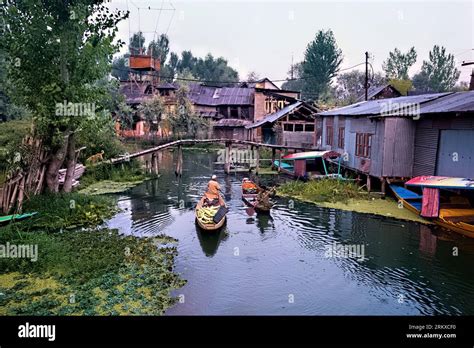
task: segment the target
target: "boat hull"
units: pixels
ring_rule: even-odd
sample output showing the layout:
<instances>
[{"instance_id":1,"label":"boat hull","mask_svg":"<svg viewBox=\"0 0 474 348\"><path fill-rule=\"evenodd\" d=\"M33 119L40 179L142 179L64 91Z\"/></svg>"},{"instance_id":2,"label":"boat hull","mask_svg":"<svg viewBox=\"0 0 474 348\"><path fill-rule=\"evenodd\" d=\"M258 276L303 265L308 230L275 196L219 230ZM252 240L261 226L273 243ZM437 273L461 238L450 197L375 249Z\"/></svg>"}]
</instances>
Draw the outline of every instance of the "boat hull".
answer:
<instances>
[{"instance_id":1,"label":"boat hull","mask_svg":"<svg viewBox=\"0 0 474 348\"><path fill-rule=\"evenodd\" d=\"M32 212L34 213L17 214L9 215L0 217L0 225L4 225L9 223L13 221L20 221L28 218L33 216L37 214L37 212Z\"/></svg>"},{"instance_id":2,"label":"boat hull","mask_svg":"<svg viewBox=\"0 0 474 348\"><path fill-rule=\"evenodd\" d=\"M432 222L441 227L446 229L463 235L470 238L474 238L474 225L462 222L455 222L449 221L441 217L437 217L429 220L428 221ZM404 207L420 217L421 209L417 209L416 204L412 201L420 200L421 202L421 198L410 198L404 197L403 193L404 191L400 191L398 187L390 185L392 191L399 201L401 201ZM441 207L440 212L441 216L445 210ZM405 191L412 192L407 190Z\"/></svg>"},{"instance_id":3,"label":"boat hull","mask_svg":"<svg viewBox=\"0 0 474 348\"><path fill-rule=\"evenodd\" d=\"M249 207L250 207L254 208L257 213L264 213L262 214L268 213L271 211L271 207L269 208L263 207L258 205L258 201L256 200L256 196L258 195L243 195L242 198L243 202Z\"/></svg>"},{"instance_id":4,"label":"boat hull","mask_svg":"<svg viewBox=\"0 0 474 348\"><path fill-rule=\"evenodd\" d=\"M195 221L196 223L202 230L207 231L217 231L221 229L224 225L226 221L226 215L224 215L222 219L218 222L216 223L206 224L199 220L198 217L198 211L201 207L202 208L205 197L202 197L201 199L196 206L195 211L195 217L196 215ZM221 203L220 206L223 206L227 208L226 204L225 203L221 197L220 199Z\"/></svg>"}]
</instances>

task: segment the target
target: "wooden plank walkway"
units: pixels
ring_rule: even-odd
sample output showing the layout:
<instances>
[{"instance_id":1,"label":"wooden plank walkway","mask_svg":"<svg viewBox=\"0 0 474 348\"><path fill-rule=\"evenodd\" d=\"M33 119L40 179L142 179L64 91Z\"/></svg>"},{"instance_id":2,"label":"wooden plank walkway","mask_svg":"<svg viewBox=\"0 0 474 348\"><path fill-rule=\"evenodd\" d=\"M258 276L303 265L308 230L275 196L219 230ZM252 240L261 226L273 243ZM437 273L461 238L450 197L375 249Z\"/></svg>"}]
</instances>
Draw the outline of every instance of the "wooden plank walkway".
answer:
<instances>
[{"instance_id":1,"label":"wooden plank walkway","mask_svg":"<svg viewBox=\"0 0 474 348\"><path fill-rule=\"evenodd\" d=\"M115 164L124 162L128 161L133 158L140 157L145 155L154 153L154 152L175 146L190 145L208 143L216 143L244 145L248 145L258 147L264 147L277 150L289 149L293 150L312 151L316 150L316 148L306 148L272 144L260 143L245 140L225 139L185 139L174 141L151 148L141 151L117 158L111 159L101 163L108 163Z\"/></svg>"}]
</instances>

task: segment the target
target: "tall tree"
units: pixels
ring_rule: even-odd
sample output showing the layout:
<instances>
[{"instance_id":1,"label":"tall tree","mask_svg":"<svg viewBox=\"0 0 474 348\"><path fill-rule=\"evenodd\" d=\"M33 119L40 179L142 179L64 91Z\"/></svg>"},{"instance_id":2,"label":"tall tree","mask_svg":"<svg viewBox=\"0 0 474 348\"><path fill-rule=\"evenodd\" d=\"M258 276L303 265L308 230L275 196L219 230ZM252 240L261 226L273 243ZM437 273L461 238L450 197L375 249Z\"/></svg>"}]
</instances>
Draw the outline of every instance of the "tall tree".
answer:
<instances>
[{"instance_id":1,"label":"tall tree","mask_svg":"<svg viewBox=\"0 0 474 348\"><path fill-rule=\"evenodd\" d=\"M113 59L112 66L112 70L111 74L116 78L121 81L125 81L128 80L129 76L129 71L128 60L130 55L127 53L123 55Z\"/></svg>"},{"instance_id":2,"label":"tall tree","mask_svg":"<svg viewBox=\"0 0 474 348\"><path fill-rule=\"evenodd\" d=\"M187 69L192 71L194 68L197 61L197 58L193 56L192 52L190 51L182 51L181 54L181 59L179 60L179 64L177 65L178 71L179 72L181 72Z\"/></svg>"},{"instance_id":3,"label":"tall tree","mask_svg":"<svg viewBox=\"0 0 474 348\"><path fill-rule=\"evenodd\" d=\"M199 58L196 63L193 72L198 78L202 80L211 81L215 85L225 85L229 82L239 82L239 77L238 72L229 66L227 60L221 57L215 59L212 54L208 53L205 58Z\"/></svg>"},{"instance_id":4,"label":"tall tree","mask_svg":"<svg viewBox=\"0 0 474 348\"><path fill-rule=\"evenodd\" d=\"M165 104L163 98L158 93L151 98L141 103L138 107L138 111L141 115L151 126L151 130L155 131L158 130L158 126L162 119L162 115L165 109Z\"/></svg>"},{"instance_id":5,"label":"tall tree","mask_svg":"<svg viewBox=\"0 0 474 348\"><path fill-rule=\"evenodd\" d=\"M398 48L395 48L393 52L389 52L389 56L387 60L383 62L382 66L387 78L390 79L405 80L409 79L408 71L411 66L415 63L417 58L417 54L415 48L411 47L406 53L402 53Z\"/></svg>"},{"instance_id":6,"label":"tall tree","mask_svg":"<svg viewBox=\"0 0 474 348\"><path fill-rule=\"evenodd\" d=\"M174 78L175 79L177 72L178 74L179 57L176 53L172 52L171 51L170 57L167 64L164 65L162 70L161 73L162 79L163 79L169 82L173 82Z\"/></svg>"},{"instance_id":7,"label":"tall tree","mask_svg":"<svg viewBox=\"0 0 474 348\"><path fill-rule=\"evenodd\" d=\"M14 85L15 97L31 110L34 117L36 134L48 149L49 153L45 177L48 189L54 192L58 191L58 171L66 158L67 173L64 190L68 191L71 187L75 162L75 134L82 122L87 122L85 115L74 112L77 108L87 106L93 115L93 105L100 100L103 87L94 82L108 75L113 55L122 44L120 40L114 45L118 22L127 17L128 13L120 11L111 11L98 0L55 1L27 0L11 0L7 6L0 7L0 14L6 24L5 32L0 41L1 45L13 59L8 66L8 76ZM60 106L66 104L66 109ZM69 108L72 104L73 112Z\"/></svg>"},{"instance_id":8,"label":"tall tree","mask_svg":"<svg viewBox=\"0 0 474 348\"><path fill-rule=\"evenodd\" d=\"M206 135L211 124L205 119L195 114L191 101L188 98L188 94L189 90L187 86L181 86L176 92L176 100L177 98L176 106L167 121L168 121L175 137L181 138L186 137L196 138L200 133Z\"/></svg>"},{"instance_id":9,"label":"tall tree","mask_svg":"<svg viewBox=\"0 0 474 348\"><path fill-rule=\"evenodd\" d=\"M138 32L133 34L129 41L129 50L131 54L145 54L145 38L142 32L140 31Z\"/></svg>"},{"instance_id":10,"label":"tall tree","mask_svg":"<svg viewBox=\"0 0 474 348\"><path fill-rule=\"evenodd\" d=\"M309 99L317 99L319 95L329 88L333 79L337 74L343 59L342 52L338 47L333 32L330 30L325 31L319 30L316 35L314 40L308 44L305 53L305 58L303 64L303 72L304 84L303 95Z\"/></svg>"},{"instance_id":11,"label":"tall tree","mask_svg":"<svg viewBox=\"0 0 474 348\"><path fill-rule=\"evenodd\" d=\"M149 43L148 48L148 54L154 57L155 58L159 58L162 66L166 63L167 58L169 51L169 39L167 35L165 34L161 34L157 39L156 41L154 40Z\"/></svg>"},{"instance_id":12,"label":"tall tree","mask_svg":"<svg viewBox=\"0 0 474 348\"><path fill-rule=\"evenodd\" d=\"M429 53L429 60L424 60L420 72L414 76L413 81L414 86L418 91L433 92L443 92L453 90L460 75L460 71L456 68L453 54L447 54L445 47L441 47L436 44Z\"/></svg>"}]
</instances>

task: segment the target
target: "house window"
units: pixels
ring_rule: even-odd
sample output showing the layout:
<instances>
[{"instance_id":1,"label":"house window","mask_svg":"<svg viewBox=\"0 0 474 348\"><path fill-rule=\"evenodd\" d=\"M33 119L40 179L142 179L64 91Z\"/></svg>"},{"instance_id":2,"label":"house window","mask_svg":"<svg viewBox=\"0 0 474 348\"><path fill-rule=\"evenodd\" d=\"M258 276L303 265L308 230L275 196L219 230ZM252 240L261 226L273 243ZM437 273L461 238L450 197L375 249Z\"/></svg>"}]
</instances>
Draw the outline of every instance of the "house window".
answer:
<instances>
[{"instance_id":1,"label":"house window","mask_svg":"<svg viewBox=\"0 0 474 348\"><path fill-rule=\"evenodd\" d=\"M356 156L360 157L369 158L371 154L371 150L372 134L366 133L356 133Z\"/></svg>"},{"instance_id":2,"label":"house window","mask_svg":"<svg viewBox=\"0 0 474 348\"><path fill-rule=\"evenodd\" d=\"M339 127L338 140L338 146L340 149L344 149L345 137L345 127Z\"/></svg>"},{"instance_id":3,"label":"house window","mask_svg":"<svg viewBox=\"0 0 474 348\"><path fill-rule=\"evenodd\" d=\"M308 132L314 132L315 129L314 124L306 124L305 127L305 131Z\"/></svg>"},{"instance_id":4,"label":"house window","mask_svg":"<svg viewBox=\"0 0 474 348\"><path fill-rule=\"evenodd\" d=\"M291 132L295 131L294 130L294 125L290 123L285 123L284 126L284 131Z\"/></svg>"},{"instance_id":5,"label":"house window","mask_svg":"<svg viewBox=\"0 0 474 348\"><path fill-rule=\"evenodd\" d=\"M249 119L250 117L250 112L248 107L241 107L241 118L245 119Z\"/></svg>"},{"instance_id":6,"label":"house window","mask_svg":"<svg viewBox=\"0 0 474 348\"><path fill-rule=\"evenodd\" d=\"M332 146L333 144L333 126L331 125L327 125L326 128L326 145L328 145Z\"/></svg>"},{"instance_id":7,"label":"house window","mask_svg":"<svg viewBox=\"0 0 474 348\"><path fill-rule=\"evenodd\" d=\"M236 107L230 107L230 118L237 118L239 117L238 108Z\"/></svg>"},{"instance_id":8,"label":"house window","mask_svg":"<svg viewBox=\"0 0 474 348\"><path fill-rule=\"evenodd\" d=\"M303 129L304 125L302 124L295 124L295 126L294 131L297 132L302 132L304 128Z\"/></svg>"}]
</instances>

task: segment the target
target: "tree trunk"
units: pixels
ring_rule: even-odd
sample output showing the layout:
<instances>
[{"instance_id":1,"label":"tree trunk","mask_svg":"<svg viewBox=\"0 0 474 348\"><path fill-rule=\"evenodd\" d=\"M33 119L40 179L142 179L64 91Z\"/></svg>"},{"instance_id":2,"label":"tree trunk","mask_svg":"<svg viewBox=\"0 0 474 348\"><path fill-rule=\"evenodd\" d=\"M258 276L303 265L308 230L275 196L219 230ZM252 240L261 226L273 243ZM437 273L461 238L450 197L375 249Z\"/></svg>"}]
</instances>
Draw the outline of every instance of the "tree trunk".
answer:
<instances>
[{"instance_id":1,"label":"tree trunk","mask_svg":"<svg viewBox=\"0 0 474 348\"><path fill-rule=\"evenodd\" d=\"M66 156L66 168L67 168L64 185L63 186L63 192L71 192L72 188L72 184L74 179L74 175L76 163L75 144L75 136L73 132L68 139L67 151Z\"/></svg>"},{"instance_id":2,"label":"tree trunk","mask_svg":"<svg viewBox=\"0 0 474 348\"><path fill-rule=\"evenodd\" d=\"M59 182L58 173L64 161L68 143L68 137L65 138L63 146L54 152L50 154L50 157L47 166L46 174L45 175L45 179L48 191L56 194L59 190Z\"/></svg>"}]
</instances>

